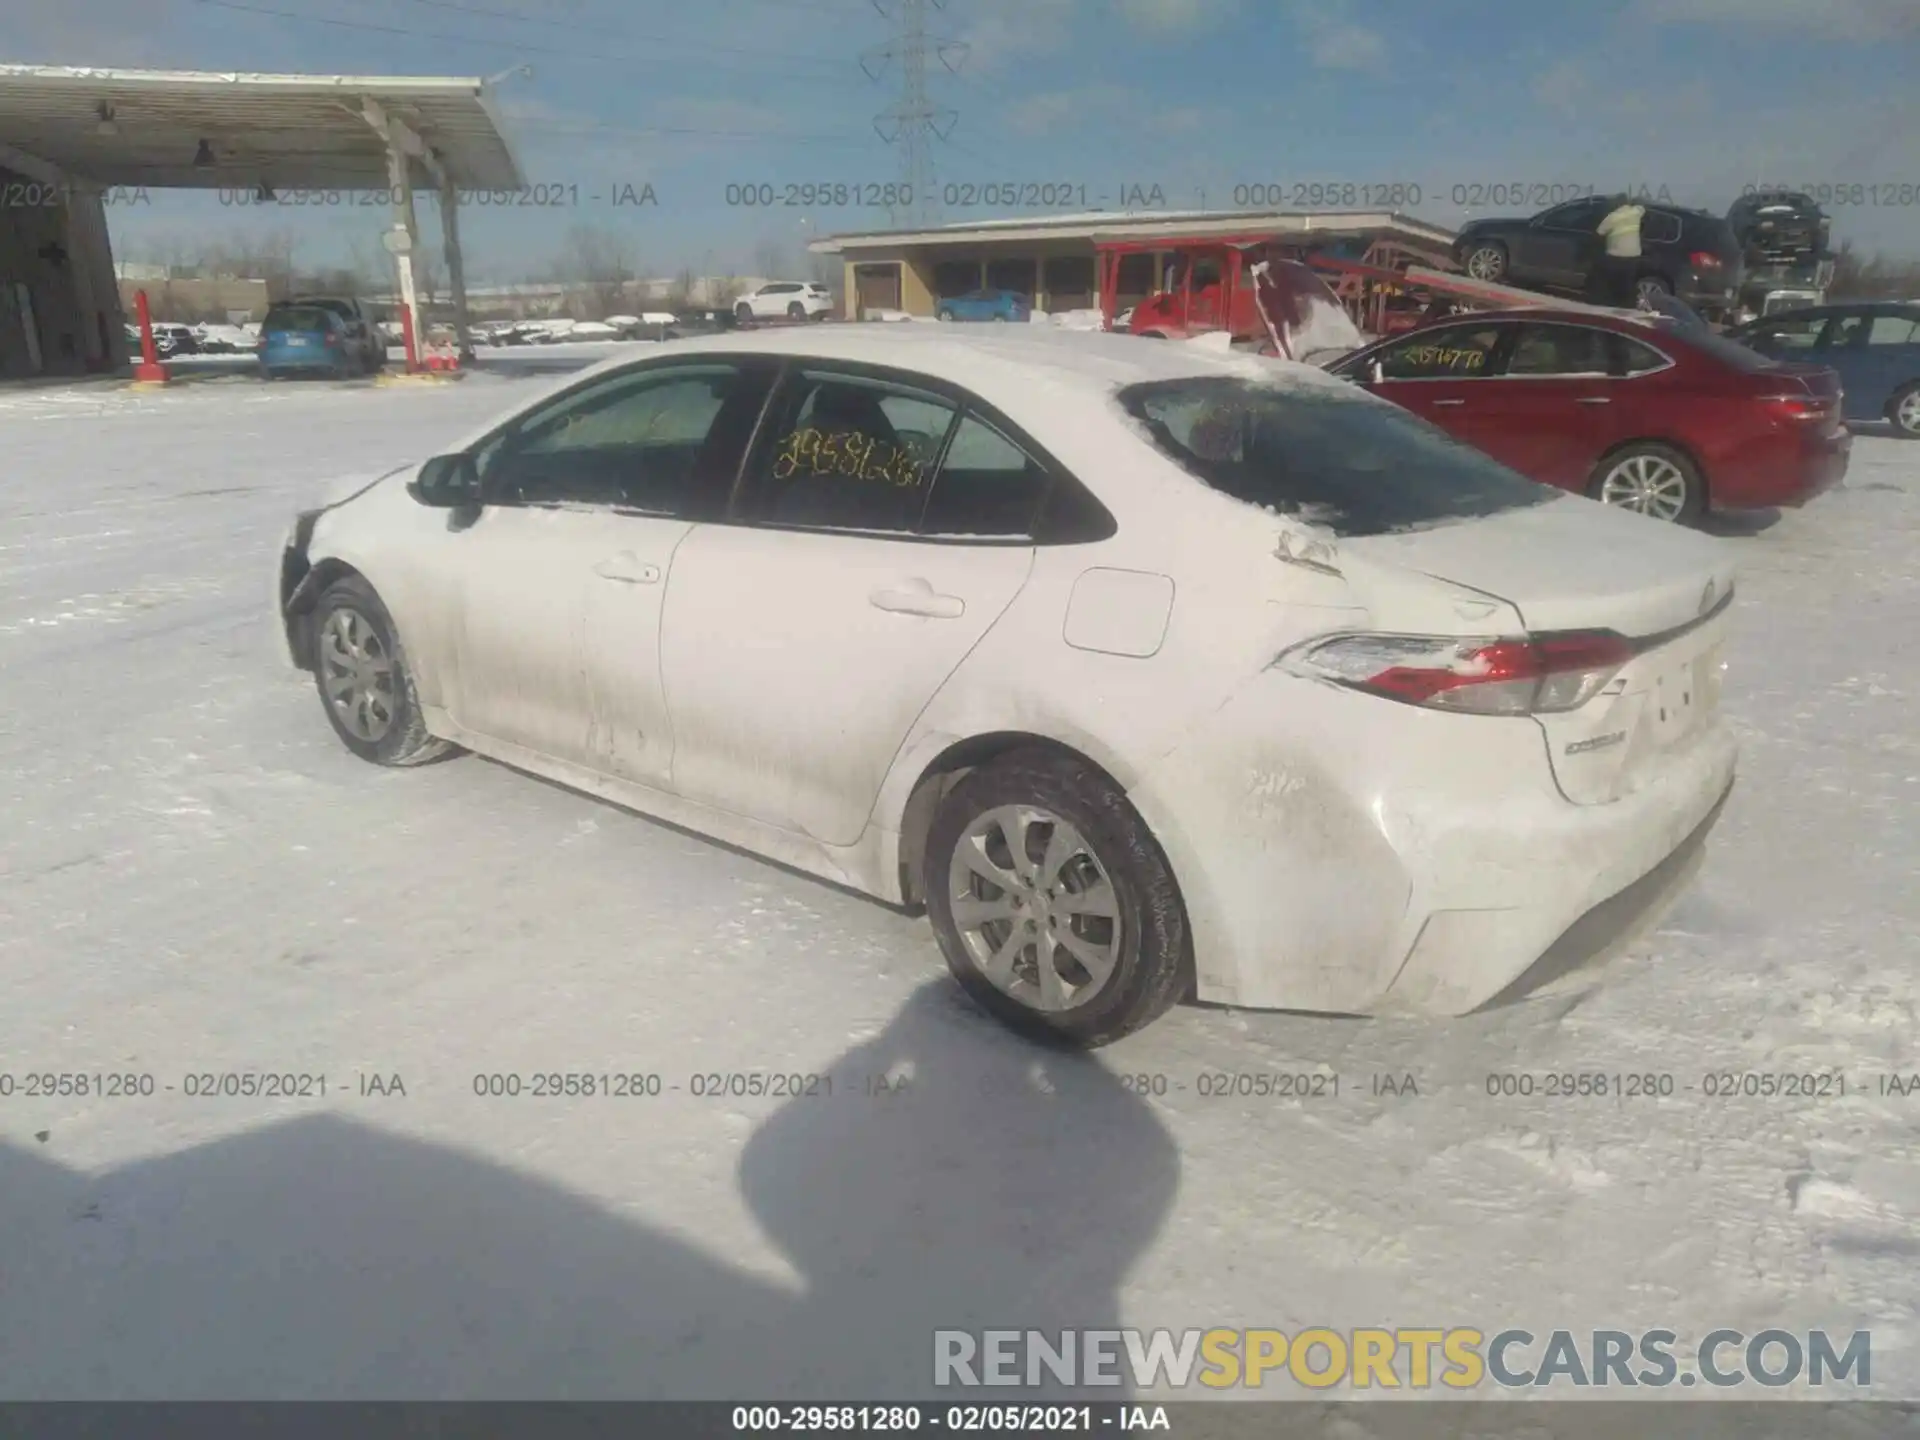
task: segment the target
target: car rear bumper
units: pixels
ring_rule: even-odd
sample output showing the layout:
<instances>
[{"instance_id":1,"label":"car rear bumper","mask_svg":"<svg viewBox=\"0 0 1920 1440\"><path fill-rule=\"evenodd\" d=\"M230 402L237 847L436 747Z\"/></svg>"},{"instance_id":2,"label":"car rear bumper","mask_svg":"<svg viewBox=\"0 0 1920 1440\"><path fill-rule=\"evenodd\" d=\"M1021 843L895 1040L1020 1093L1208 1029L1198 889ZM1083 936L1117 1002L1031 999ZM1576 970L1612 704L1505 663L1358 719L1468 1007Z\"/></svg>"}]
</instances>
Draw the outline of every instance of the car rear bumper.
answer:
<instances>
[{"instance_id":1,"label":"car rear bumper","mask_svg":"<svg viewBox=\"0 0 1920 1440\"><path fill-rule=\"evenodd\" d=\"M1796 437L1770 437L1769 442L1716 467L1708 482L1710 505L1717 510L1801 507L1842 482L1849 468L1853 436L1844 426L1827 435Z\"/></svg>"},{"instance_id":2,"label":"car rear bumper","mask_svg":"<svg viewBox=\"0 0 1920 1440\"><path fill-rule=\"evenodd\" d=\"M260 361L262 369L276 371L310 370L333 373L351 369L357 358L341 353L312 354L297 351L288 353L274 352L262 355Z\"/></svg>"},{"instance_id":3,"label":"car rear bumper","mask_svg":"<svg viewBox=\"0 0 1920 1440\"><path fill-rule=\"evenodd\" d=\"M1651 783L1610 804L1576 805L1561 796L1536 722L1435 712L1270 673L1242 691L1129 792L1168 855L1189 914L1199 999L1248 1007L1362 1014L1402 1011L1461 1015L1498 997L1545 959L1578 923L1617 896L1614 947L1656 916L1658 906L1627 894L1708 828L1733 779L1737 749L1725 724L1712 725L1663 763Z\"/></svg>"}]
</instances>

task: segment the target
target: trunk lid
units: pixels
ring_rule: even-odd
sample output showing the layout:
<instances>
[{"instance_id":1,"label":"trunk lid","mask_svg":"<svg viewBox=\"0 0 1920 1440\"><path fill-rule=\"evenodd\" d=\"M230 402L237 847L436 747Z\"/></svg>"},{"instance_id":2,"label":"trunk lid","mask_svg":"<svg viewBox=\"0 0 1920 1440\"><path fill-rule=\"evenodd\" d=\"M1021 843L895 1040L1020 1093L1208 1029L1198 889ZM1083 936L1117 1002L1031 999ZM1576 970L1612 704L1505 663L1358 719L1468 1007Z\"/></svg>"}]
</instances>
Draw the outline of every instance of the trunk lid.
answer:
<instances>
[{"instance_id":1,"label":"trunk lid","mask_svg":"<svg viewBox=\"0 0 1920 1440\"><path fill-rule=\"evenodd\" d=\"M1720 655L1736 573L1733 548L1722 541L1570 496L1546 504L1428 529L1341 541L1341 554L1467 587L1503 604L1488 614L1490 624L1510 611L1529 633L1609 629L1637 643L1639 652L1594 699L1574 712L1536 716L1558 785L1567 799L1580 804L1602 804L1656 782L1673 761L1714 724L1719 700Z\"/></svg>"},{"instance_id":2,"label":"trunk lid","mask_svg":"<svg viewBox=\"0 0 1920 1440\"><path fill-rule=\"evenodd\" d=\"M1793 362L1781 362L1755 376L1757 392L1764 398L1795 394L1804 389L1808 398L1819 407L1802 418L1797 416L1784 423L1806 425L1817 434L1830 434L1843 427L1843 383L1837 371L1825 366Z\"/></svg>"}]
</instances>

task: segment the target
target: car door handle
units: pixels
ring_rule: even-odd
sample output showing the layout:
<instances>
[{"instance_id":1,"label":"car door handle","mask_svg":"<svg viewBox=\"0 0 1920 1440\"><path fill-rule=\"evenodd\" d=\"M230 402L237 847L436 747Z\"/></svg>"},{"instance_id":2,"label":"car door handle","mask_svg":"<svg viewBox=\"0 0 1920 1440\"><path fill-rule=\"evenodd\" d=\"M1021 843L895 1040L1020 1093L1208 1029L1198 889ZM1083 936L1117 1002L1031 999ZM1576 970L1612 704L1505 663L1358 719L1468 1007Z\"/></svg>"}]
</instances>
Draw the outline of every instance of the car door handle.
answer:
<instances>
[{"instance_id":1,"label":"car door handle","mask_svg":"<svg viewBox=\"0 0 1920 1440\"><path fill-rule=\"evenodd\" d=\"M924 579L913 579L896 588L873 591L868 599L875 608L888 612L944 619L959 619L965 614L965 602L959 597L936 593Z\"/></svg>"},{"instance_id":2,"label":"car door handle","mask_svg":"<svg viewBox=\"0 0 1920 1440\"><path fill-rule=\"evenodd\" d=\"M1576 403L1587 405L1606 405L1611 403L1611 398L1604 396L1591 396L1587 397L1579 397Z\"/></svg>"},{"instance_id":3,"label":"car door handle","mask_svg":"<svg viewBox=\"0 0 1920 1440\"><path fill-rule=\"evenodd\" d=\"M1464 399L1436 399L1430 403L1436 408L1445 407L1457 407L1464 406L1465 402Z\"/></svg>"},{"instance_id":4,"label":"car door handle","mask_svg":"<svg viewBox=\"0 0 1920 1440\"><path fill-rule=\"evenodd\" d=\"M656 584L661 578L661 571L657 565L643 563L631 552L623 552L600 563L594 567L595 573L605 579L627 584Z\"/></svg>"}]
</instances>

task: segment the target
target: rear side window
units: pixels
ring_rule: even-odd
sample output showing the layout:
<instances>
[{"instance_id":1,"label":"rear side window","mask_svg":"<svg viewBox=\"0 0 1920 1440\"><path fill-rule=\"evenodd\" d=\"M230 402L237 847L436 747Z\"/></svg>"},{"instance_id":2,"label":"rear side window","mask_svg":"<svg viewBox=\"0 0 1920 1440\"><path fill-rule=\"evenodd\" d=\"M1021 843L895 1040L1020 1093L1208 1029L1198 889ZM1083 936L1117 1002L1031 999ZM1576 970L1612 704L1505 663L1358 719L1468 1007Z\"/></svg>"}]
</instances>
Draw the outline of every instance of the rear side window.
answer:
<instances>
[{"instance_id":1,"label":"rear side window","mask_svg":"<svg viewBox=\"0 0 1920 1440\"><path fill-rule=\"evenodd\" d=\"M1029 537L1048 482L1047 473L1023 450L977 417L968 416L960 425L937 474L920 529L925 536Z\"/></svg>"},{"instance_id":2,"label":"rear side window","mask_svg":"<svg viewBox=\"0 0 1920 1440\"><path fill-rule=\"evenodd\" d=\"M1920 316L1884 315L1874 316L1866 343L1870 346L1906 345L1920 343Z\"/></svg>"},{"instance_id":3,"label":"rear side window","mask_svg":"<svg viewBox=\"0 0 1920 1440\"><path fill-rule=\"evenodd\" d=\"M941 398L884 382L826 372L801 371L786 388L771 419L772 443L762 447L752 465L744 519L782 526L904 534L914 533L926 504L932 469L959 409Z\"/></svg>"},{"instance_id":4,"label":"rear side window","mask_svg":"<svg viewBox=\"0 0 1920 1440\"><path fill-rule=\"evenodd\" d=\"M1680 241L1682 233L1682 222L1679 216L1665 211L1647 209L1643 215L1641 227L1641 238L1644 243L1671 244Z\"/></svg>"},{"instance_id":5,"label":"rear side window","mask_svg":"<svg viewBox=\"0 0 1920 1440\"><path fill-rule=\"evenodd\" d=\"M1661 369L1669 364L1667 357L1653 347L1631 337L1614 333L1611 338L1616 374L1630 377Z\"/></svg>"},{"instance_id":6,"label":"rear side window","mask_svg":"<svg viewBox=\"0 0 1920 1440\"><path fill-rule=\"evenodd\" d=\"M1513 376L1536 376L1608 375L1612 370L1608 332L1585 326L1566 324L1526 324L1521 327L1506 373Z\"/></svg>"},{"instance_id":7,"label":"rear side window","mask_svg":"<svg viewBox=\"0 0 1920 1440\"><path fill-rule=\"evenodd\" d=\"M1210 377L1127 387L1116 397L1159 451L1209 487L1261 508L1324 526L1340 537L1359 537L1427 527L1545 503L1561 493L1535 484L1405 411L1362 395L1323 394L1250 380Z\"/></svg>"}]
</instances>

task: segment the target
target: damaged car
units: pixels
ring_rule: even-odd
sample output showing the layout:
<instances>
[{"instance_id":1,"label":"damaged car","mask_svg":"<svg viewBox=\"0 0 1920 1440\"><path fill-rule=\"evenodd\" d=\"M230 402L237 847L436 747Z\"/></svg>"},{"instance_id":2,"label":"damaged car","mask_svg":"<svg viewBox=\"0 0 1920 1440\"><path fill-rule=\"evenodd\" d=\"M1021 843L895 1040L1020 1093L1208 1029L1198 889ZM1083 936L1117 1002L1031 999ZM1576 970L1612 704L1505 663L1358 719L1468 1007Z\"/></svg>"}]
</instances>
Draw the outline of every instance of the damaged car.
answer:
<instances>
[{"instance_id":1,"label":"damaged car","mask_svg":"<svg viewBox=\"0 0 1920 1440\"><path fill-rule=\"evenodd\" d=\"M574 375L436 456L352 486L349 498L299 516L279 556L278 617L286 649L342 745L367 762L404 768L467 750L927 915L955 980L985 1011L1037 1040L1095 1047L1141 1029L1181 1000L1338 1013L1461 1014L1585 971L1653 921L1684 885L1734 778L1736 753L1718 698L1735 578L1729 545L1538 486L1397 407L1306 365L1043 327L806 327L698 338Z\"/></svg>"}]
</instances>

